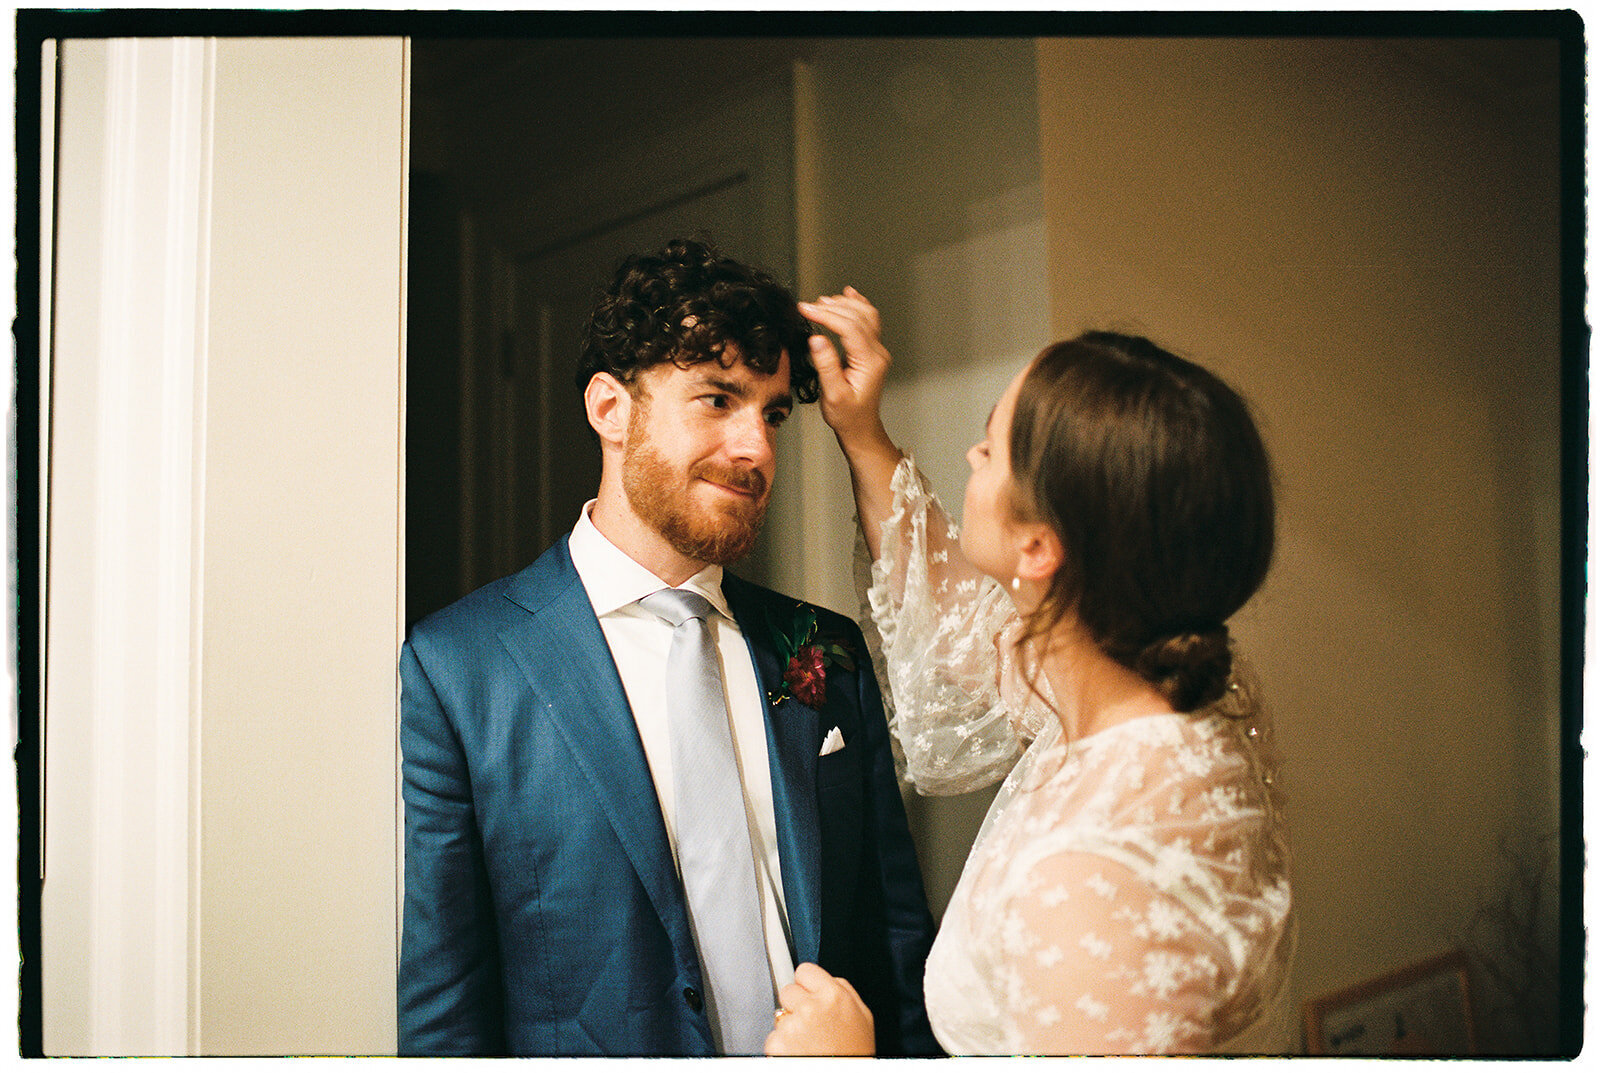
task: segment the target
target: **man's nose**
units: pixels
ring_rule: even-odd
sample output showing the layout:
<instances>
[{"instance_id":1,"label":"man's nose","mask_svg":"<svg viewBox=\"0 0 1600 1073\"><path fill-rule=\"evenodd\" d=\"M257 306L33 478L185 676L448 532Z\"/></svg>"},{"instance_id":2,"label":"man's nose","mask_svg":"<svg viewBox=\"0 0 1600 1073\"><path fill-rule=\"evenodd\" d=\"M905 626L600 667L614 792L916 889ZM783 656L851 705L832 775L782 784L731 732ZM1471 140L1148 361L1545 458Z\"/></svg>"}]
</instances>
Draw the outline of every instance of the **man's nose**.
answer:
<instances>
[{"instance_id":1,"label":"man's nose","mask_svg":"<svg viewBox=\"0 0 1600 1073\"><path fill-rule=\"evenodd\" d=\"M775 459L774 442L776 427L767 420L764 414L757 413L751 417L740 417L729 449L734 458L760 468L768 465Z\"/></svg>"}]
</instances>

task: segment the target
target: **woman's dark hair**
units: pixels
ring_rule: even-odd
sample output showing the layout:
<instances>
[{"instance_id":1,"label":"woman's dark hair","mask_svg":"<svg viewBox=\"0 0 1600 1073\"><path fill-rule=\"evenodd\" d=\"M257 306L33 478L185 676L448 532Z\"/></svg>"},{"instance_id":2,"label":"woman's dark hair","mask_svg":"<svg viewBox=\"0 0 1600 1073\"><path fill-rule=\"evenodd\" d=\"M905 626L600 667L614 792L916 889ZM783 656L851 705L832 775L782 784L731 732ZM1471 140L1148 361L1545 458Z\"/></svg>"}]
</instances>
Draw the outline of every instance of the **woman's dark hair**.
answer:
<instances>
[{"instance_id":1,"label":"woman's dark hair","mask_svg":"<svg viewBox=\"0 0 1600 1073\"><path fill-rule=\"evenodd\" d=\"M1009 458L1019 514L1048 523L1062 540L1065 557L1042 603L1024 625L1025 643L1041 638L1071 611L1103 651L1156 686L1177 711L1193 711L1218 699L1227 687L1232 663L1226 620L1259 588L1269 570L1274 550L1274 483L1265 447L1243 399L1218 377L1140 337L1096 331L1048 347L1036 358L1021 384L1011 425Z\"/></svg>"},{"instance_id":2,"label":"woman's dark hair","mask_svg":"<svg viewBox=\"0 0 1600 1073\"><path fill-rule=\"evenodd\" d=\"M776 371L784 351L790 358L790 390L798 403L814 402L819 394L817 376L809 355L810 323L799 313L794 295L763 271L722 256L714 247L694 240L674 239L658 252L627 257L585 325L576 382L581 391L596 373L605 372L630 385L642 370L668 360L684 368L710 360L731 367L724 348L734 343L747 366L766 375Z\"/></svg>"}]
</instances>

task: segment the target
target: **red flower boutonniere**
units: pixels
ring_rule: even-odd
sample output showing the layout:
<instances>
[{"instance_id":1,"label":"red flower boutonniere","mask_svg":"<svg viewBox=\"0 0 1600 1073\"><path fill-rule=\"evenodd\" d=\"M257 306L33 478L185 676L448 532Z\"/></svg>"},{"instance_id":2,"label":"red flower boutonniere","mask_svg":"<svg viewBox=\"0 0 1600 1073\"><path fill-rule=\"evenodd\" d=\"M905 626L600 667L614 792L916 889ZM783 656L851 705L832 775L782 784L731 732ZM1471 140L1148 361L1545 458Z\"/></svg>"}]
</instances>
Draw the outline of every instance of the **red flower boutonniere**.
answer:
<instances>
[{"instance_id":1,"label":"red flower boutonniere","mask_svg":"<svg viewBox=\"0 0 1600 1073\"><path fill-rule=\"evenodd\" d=\"M827 672L832 665L853 671L856 666L848 645L839 640L819 638L817 617L814 610L797 603L789 623L780 622L776 615L769 613L768 620L774 647L784 668L782 687L768 696L769 703L774 706L791 696L806 706L816 709L824 704Z\"/></svg>"}]
</instances>

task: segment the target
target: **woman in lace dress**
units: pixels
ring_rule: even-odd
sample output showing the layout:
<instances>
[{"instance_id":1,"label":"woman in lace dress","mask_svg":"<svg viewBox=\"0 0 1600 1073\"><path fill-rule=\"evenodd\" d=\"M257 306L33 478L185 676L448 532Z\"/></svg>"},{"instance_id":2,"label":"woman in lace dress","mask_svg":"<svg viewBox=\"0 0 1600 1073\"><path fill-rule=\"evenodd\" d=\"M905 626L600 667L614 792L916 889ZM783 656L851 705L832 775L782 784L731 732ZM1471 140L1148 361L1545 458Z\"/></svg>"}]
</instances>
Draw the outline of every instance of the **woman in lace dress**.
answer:
<instances>
[{"instance_id":1,"label":"woman in lace dress","mask_svg":"<svg viewBox=\"0 0 1600 1073\"><path fill-rule=\"evenodd\" d=\"M1286 844L1264 716L1235 667L1226 622L1260 586L1272 557L1275 518L1268 457L1243 401L1215 376L1136 337L1094 332L1047 348L1011 381L967 458L972 468L959 532L914 466L890 441L877 412L888 361L875 308L852 288L801 309L841 338L848 365L820 334L811 341L823 388L822 411L847 455L872 572L867 596L907 775L922 794L960 793L1006 778L976 839L924 970L928 1016L942 1045L954 1055L1210 1053L1258 1019L1283 980L1292 945ZM848 983L805 965L782 994L769 1054L871 1053L871 1021Z\"/></svg>"}]
</instances>

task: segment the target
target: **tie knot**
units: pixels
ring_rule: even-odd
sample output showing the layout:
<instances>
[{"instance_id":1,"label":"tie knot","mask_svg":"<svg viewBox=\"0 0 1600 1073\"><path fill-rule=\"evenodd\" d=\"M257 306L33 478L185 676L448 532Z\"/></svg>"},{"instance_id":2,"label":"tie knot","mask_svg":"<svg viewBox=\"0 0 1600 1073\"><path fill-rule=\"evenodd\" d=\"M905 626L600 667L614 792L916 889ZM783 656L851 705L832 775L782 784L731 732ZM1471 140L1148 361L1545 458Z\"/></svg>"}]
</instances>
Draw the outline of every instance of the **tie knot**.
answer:
<instances>
[{"instance_id":1,"label":"tie knot","mask_svg":"<svg viewBox=\"0 0 1600 1073\"><path fill-rule=\"evenodd\" d=\"M685 622L697 618L708 621L713 610L713 605L704 597L691 591L682 589L663 589L639 600L640 605L676 628Z\"/></svg>"}]
</instances>

